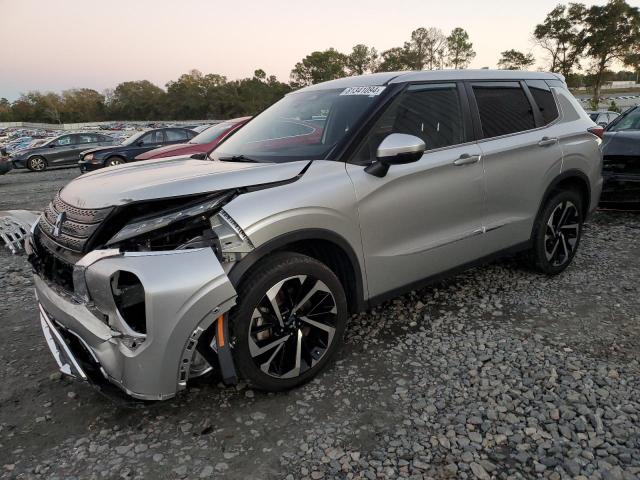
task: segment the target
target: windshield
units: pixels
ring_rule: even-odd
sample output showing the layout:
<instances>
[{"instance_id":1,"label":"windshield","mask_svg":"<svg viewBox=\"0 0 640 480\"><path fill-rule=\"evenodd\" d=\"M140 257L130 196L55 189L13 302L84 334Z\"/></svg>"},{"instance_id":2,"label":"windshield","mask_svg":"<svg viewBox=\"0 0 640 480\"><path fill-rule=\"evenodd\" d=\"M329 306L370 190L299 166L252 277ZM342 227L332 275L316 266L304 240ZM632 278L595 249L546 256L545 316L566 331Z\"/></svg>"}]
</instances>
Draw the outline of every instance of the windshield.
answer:
<instances>
[{"instance_id":1,"label":"windshield","mask_svg":"<svg viewBox=\"0 0 640 480\"><path fill-rule=\"evenodd\" d=\"M235 123L229 122L223 122L208 128L197 135L189 141L189 143L196 144L204 144L212 142L216 140L230 129L235 125Z\"/></svg>"},{"instance_id":2,"label":"windshield","mask_svg":"<svg viewBox=\"0 0 640 480\"><path fill-rule=\"evenodd\" d=\"M145 131L141 131L131 136L122 142L121 145L126 146L131 145L134 143L147 132Z\"/></svg>"},{"instance_id":3,"label":"windshield","mask_svg":"<svg viewBox=\"0 0 640 480\"><path fill-rule=\"evenodd\" d=\"M624 115L618 118L616 122L611 125L608 131L640 130L640 107L636 107L631 111Z\"/></svg>"},{"instance_id":4,"label":"windshield","mask_svg":"<svg viewBox=\"0 0 640 480\"><path fill-rule=\"evenodd\" d=\"M327 90L321 90L289 94L245 125L218 147L213 153L214 159L224 160L243 157L254 161L281 162L329 158L332 150L339 142L345 139L367 112L376 102L385 87L355 87Z\"/></svg>"}]
</instances>

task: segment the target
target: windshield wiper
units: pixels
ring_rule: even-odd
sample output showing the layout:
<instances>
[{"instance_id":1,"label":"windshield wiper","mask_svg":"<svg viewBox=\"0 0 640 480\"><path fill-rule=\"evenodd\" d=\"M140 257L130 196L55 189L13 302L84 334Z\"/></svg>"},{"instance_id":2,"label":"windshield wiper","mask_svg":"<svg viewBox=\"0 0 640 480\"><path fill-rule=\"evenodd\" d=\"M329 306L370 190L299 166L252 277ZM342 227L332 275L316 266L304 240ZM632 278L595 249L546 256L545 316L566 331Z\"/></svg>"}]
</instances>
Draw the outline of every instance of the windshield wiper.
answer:
<instances>
[{"instance_id":1,"label":"windshield wiper","mask_svg":"<svg viewBox=\"0 0 640 480\"><path fill-rule=\"evenodd\" d=\"M235 156L227 157L220 157L219 159L220 161L239 162L241 162L260 163L258 160L247 157L243 155L233 155Z\"/></svg>"}]
</instances>

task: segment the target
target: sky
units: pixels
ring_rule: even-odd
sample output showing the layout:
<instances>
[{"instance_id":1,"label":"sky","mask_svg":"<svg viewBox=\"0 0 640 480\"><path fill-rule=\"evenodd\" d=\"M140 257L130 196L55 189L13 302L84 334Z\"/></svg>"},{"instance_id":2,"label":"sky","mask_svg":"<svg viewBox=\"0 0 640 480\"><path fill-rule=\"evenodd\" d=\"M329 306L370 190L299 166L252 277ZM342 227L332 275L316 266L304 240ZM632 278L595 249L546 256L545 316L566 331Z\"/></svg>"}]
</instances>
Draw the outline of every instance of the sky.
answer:
<instances>
[{"instance_id":1,"label":"sky","mask_svg":"<svg viewBox=\"0 0 640 480\"><path fill-rule=\"evenodd\" d=\"M470 68L495 67L502 50L513 49L534 53L540 66L544 65L543 54L534 48L531 39L533 29L560 0L455 0L446 2L429 0L369 0L365 1L323 0L318 1L258 0L0 0L0 96L13 101L23 92L34 90L59 92L66 89L86 87L102 91L124 81L147 79L160 86L195 68L205 73L218 73L232 79L252 76L255 69L260 68L284 81L289 81L289 74L295 63L313 51L332 47L347 54L355 44L362 43L375 47L379 52L402 44L409 39L411 31L419 27L438 27L447 35L455 26L467 29L477 55Z\"/></svg>"}]
</instances>

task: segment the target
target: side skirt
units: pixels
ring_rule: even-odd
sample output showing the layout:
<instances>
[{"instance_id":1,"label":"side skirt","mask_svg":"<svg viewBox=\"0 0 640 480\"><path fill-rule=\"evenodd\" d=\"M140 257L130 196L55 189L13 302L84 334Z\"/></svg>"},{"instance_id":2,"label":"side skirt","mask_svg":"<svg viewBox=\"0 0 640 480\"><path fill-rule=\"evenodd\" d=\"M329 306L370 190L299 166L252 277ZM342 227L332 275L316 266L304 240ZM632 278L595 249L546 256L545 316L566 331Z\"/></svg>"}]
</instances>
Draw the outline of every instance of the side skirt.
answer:
<instances>
[{"instance_id":1,"label":"side skirt","mask_svg":"<svg viewBox=\"0 0 640 480\"><path fill-rule=\"evenodd\" d=\"M434 275L378 295L369 299L367 305L369 309L386 301L400 296L410 291L420 289L432 284L437 283L445 279L475 267L483 265L504 257L528 250L532 244L531 240L526 241L488 255L464 264Z\"/></svg>"}]
</instances>

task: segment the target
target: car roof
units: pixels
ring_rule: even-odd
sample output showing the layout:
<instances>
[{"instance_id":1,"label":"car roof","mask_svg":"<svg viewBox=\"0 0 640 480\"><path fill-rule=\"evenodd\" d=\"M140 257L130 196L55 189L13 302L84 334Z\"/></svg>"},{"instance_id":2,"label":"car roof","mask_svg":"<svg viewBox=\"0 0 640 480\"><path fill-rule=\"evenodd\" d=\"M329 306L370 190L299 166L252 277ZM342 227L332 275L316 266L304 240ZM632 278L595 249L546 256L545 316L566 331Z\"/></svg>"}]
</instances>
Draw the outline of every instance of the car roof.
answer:
<instances>
[{"instance_id":1,"label":"car roof","mask_svg":"<svg viewBox=\"0 0 640 480\"><path fill-rule=\"evenodd\" d=\"M492 70L488 69L472 70L440 70L418 71L384 72L358 76L346 77L309 86L296 91L301 92L330 89L335 89L360 86L376 86L400 83L422 81L482 80L559 80L564 81L564 77L560 74L544 72L536 72L516 70Z\"/></svg>"}]
</instances>

